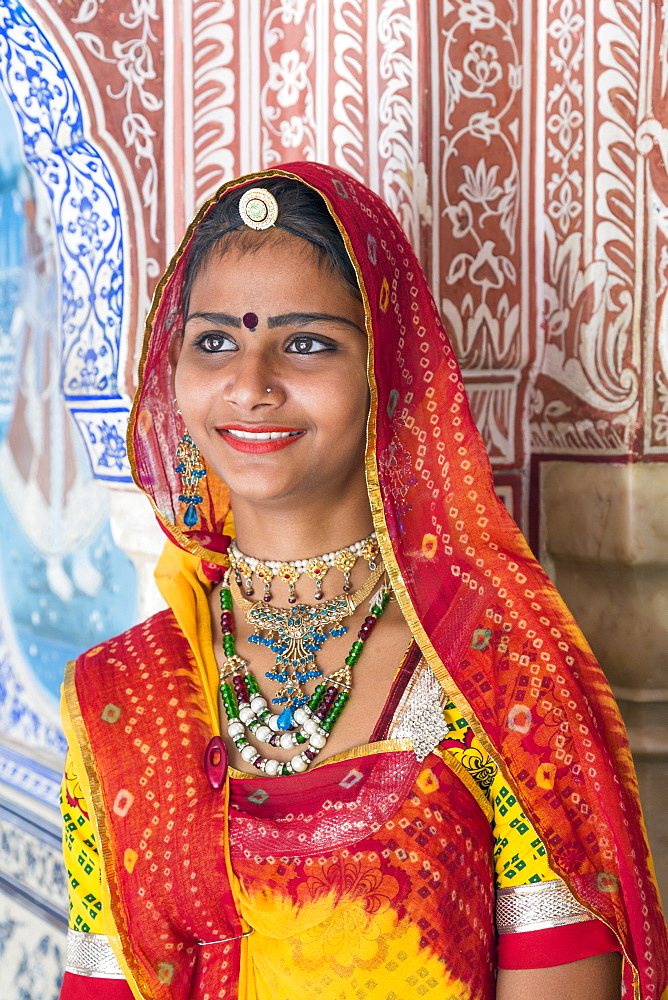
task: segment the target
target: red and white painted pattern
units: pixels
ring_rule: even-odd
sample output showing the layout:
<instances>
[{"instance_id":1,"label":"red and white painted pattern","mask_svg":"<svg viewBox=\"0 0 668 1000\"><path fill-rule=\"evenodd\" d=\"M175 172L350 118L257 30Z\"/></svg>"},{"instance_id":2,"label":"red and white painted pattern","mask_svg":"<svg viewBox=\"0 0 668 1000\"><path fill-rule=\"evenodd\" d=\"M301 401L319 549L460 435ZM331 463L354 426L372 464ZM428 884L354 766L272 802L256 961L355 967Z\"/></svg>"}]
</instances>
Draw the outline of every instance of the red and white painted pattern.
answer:
<instances>
[{"instance_id":1,"label":"red and white painted pattern","mask_svg":"<svg viewBox=\"0 0 668 1000\"><path fill-rule=\"evenodd\" d=\"M599 460L665 458L668 453L668 20L662 0L559 0L519 4L514 0L269 0L239 4L226 0L187 0L175 6L152 0L37 0L45 22L81 64L82 96L99 133L112 136L131 211L128 221L139 284L129 336L135 336L152 286L195 206L229 176L295 159L316 158L343 167L378 191L394 209L422 261L460 357L475 415L501 482L526 504L525 478L531 454L588 457Z\"/></svg>"}]
</instances>

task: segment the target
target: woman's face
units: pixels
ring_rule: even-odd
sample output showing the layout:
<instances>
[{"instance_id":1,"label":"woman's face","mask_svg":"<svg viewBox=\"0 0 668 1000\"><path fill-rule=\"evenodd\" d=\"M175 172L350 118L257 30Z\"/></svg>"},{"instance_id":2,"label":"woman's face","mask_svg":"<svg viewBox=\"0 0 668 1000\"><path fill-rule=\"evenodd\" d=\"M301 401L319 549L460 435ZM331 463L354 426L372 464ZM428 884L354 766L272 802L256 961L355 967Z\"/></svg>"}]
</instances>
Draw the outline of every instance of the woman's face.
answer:
<instances>
[{"instance_id":1,"label":"woman's face","mask_svg":"<svg viewBox=\"0 0 668 1000\"><path fill-rule=\"evenodd\" d=\"M208 467L227 483L233 498L259 502L292 498L301 502L343 499L349 491L364 488L363 467L368 396L366 373L367 342L363 307L338 274L319 262L314 250L300 238L281 235L253 253L239 255L232 248L222 259L212 258L193 283L182 339L173 344L172 362L175 367L175 395L184 420ZM249 329L249 313L257 318L255 329Z\"/></svg>"}]
</instances>

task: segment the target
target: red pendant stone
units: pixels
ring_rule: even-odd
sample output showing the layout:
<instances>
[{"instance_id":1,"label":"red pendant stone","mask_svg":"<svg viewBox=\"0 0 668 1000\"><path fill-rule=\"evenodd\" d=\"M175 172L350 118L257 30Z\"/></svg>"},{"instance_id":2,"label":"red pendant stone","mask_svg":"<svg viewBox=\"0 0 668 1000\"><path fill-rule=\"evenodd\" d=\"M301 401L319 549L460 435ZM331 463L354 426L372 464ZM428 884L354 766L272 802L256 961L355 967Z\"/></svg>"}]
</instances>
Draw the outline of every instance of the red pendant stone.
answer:
<instances>
[{"instance_id":1,"label":"red pendant stone","mask_svg":"<svg viewBox=\"0 0 668 1000\"><path fill-rule=\"evenodd\" d=\"M221 736L214 736L210 741L205 752L204 769L210 785L214 790L218 790L222 787L224 783L228 765L228 759L227 750Z\"/></svg>"}]
</instances>

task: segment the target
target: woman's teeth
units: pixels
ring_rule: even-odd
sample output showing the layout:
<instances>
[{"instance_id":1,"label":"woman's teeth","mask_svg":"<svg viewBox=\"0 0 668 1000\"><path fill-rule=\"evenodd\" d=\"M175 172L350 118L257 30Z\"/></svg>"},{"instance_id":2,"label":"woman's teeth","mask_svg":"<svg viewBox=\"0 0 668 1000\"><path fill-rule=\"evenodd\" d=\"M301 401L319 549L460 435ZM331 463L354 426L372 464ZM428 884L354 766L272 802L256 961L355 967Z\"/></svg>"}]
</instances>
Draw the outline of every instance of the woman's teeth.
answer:
<instances>
[{"instance_id":1,"label":"woman's teeth","mask_svg":"<svg viewBox=\"0 0 668 1000\"><path fill-rule=\"evenodd\" d=\"M291 437L302 432L298 431L288 432L251 432L236 430L226 429L225 433L240 440L253 441L267 441Z\"/></svg>"}]
</instances>

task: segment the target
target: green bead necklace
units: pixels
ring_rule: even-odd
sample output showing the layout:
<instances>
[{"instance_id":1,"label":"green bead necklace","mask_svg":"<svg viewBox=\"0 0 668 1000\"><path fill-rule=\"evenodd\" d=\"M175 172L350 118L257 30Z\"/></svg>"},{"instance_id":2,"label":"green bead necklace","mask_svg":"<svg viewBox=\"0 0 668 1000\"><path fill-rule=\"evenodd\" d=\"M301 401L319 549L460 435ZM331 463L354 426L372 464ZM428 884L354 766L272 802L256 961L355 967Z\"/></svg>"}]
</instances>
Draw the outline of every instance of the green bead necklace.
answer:
<instances>
[{"instance_id":1,"label":"green bead necklace","mask_svg":"<svg viewBox=\"0 0 668 1000\"><path fill-rule=\"evenodd\" d=\"M306 771L325 746L331 732L349 699L352 687L352 670L361 656L365 643L390 601L391 593L388 585L383 585L373 600L370 613L365 619L343 665L318 685L306 703L292 712L293 727L288 728L280 721L282 717L271 712L247 663L237 654L234 634L233 603L227 571L220 592L222 643L226 659L221 670L220 693L227 720L228 733L244 760L269 776L285 776ZM261 755L247 738L247 733L270 746L287 749L303 747L289 762L283 762Z\"/></svg>"}]
</instances>

